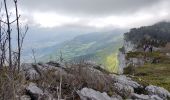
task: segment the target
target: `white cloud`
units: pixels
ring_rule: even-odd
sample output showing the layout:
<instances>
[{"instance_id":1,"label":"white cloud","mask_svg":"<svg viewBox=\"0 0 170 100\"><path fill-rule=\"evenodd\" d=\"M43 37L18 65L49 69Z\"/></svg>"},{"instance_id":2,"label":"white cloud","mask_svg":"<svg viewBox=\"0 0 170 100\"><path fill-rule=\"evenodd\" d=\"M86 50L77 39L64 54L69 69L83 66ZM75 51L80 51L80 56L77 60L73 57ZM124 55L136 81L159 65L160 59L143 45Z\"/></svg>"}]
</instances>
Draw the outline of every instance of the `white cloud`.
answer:
<instances>
[{"instance_id":1,"label":"white cloud","mask_svg":"<svg viewBox=\"0 0 170 100\"><path fill-rule=\"evenodd\" d=\"M59 27L69 25L76 25L89 27L100 28L110 27L123 28L128 28L137 27L143 25L149 25L154 23L158 21L164 20L168 18L169 14L167 11L163 10L164 11L161 11L153 13L149 11L147 12L143 12L143 11L132 14L131 14L124 16L124 15L122 16L112 15L104 17L91 17L73 16L69 16L58 14L54 12L46 13L34 12L32 16L33 18L34 23L39 25L41 27L51 28L52 27Z\"/></svg>"},{"instance_id":2,"label":"white cloud","mask_svg":"<svg viewBox=\"0 0 170 100\"><path fill-rule=\"evenodd\" d=\"M42 27L55 27L60 26L71 23L75 23L80 19L76 18L70 17L62 15L57 14L52 12L44 13L40 12L36 12L32 14L33 18L33 19L35 23L40 25Z\"/></svg>"}]
</instances>

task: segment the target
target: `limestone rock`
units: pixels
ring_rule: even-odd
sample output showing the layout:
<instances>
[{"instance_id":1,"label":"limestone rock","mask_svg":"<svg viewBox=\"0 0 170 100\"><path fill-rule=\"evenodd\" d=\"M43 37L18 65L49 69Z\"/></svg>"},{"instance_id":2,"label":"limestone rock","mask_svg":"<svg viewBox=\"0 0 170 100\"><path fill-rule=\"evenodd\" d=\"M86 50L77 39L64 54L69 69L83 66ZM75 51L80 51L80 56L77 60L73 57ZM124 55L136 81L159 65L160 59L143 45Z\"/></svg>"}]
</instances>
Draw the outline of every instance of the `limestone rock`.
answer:
<instances>
[{"instance_id":1,"label":"limestone rock","mask_svg":"<svg viewBox=\"0 0 170 100\"><path fill-rule=\"evenodd\" d=\"M116 93L120 95L125 98L129 97L131 94L132 93L134 93L134 90L131 86L125 85L118 83L114 83L114 86Z\"/></svg>"},{"instance_id":2,"label":"limestone rock","mask_svg":"<svg viewBox=\"0 0 170 100\"><path fill-rule=\"evenodd\" d=\"M83 90L77 91L77 92L81 99L82 100L118 100L118 98L112 98L107 95L107 93L103 92L105 93L102 93L98 91L92 90L94 89L86 88L81 89Z\"/></svg>"},{"instance_id":3,"label":"limestone rock","mask_svg":"<svg viewBox=\"0 0 170 100\"><path fill-rule=\"evenodd\" d=\"M24 63L26 64L22 64L21 69L21 70L25 76L26 79L29 80L35 80L39 79L40 75L39 74L34 68L32 64Z\"/></svg>"},{"instance_id":4,"label":"limestone rock","mask_svg":"<svg viewBox=\"0 0 170 100\"><path fill-rule=\"evenodd\" d=\"M119 83L123 85L131 86L133 88L139 88L144 87L142 86L138 83L132 80L130 79L132 78L127 77L124 75L115 75L113 74L111 75L115 83Z\"/></svg>"},{"instance_id":5,"label":"limestone rock","mask_svg":"<svg viewBox=\"0 0 170 100\"><path fill-rule=\"evenodd\" d=\"M148 95L140 94L140 95L135 93L134 92L131 96L132 99L139 100L164 100L162 99L158 96L156 95Z\"/></svg>"},{"instance_id":6,"label":"limestone rock","mask_svg":"<svg viewBox=\"0 0 170 100\"><path fill-rule=\"evenodd\" d=\"M125 53L126 53L130 51L135 51L136 45L134 44L130 41L124 41L123 47L124 45Z\"/></svg>"},{"instance_id":7,"label":"limestone rock","mask_svg":"<svg viewBox=\"0 0 170 100\"><path fill-rule=\"evenodd\" d=\"M41 96L39 95L43 95L43 91L39 88L37 86L35 83L30 83L28 87L26 89L28 93L31 97L32 98L37 99Z\"/></svg>"},{"instance_id":8,"label":"limestone rock","mask_svg":"<svg viewBox=\"0 0 170 100\"><path fill-rule=\"evenodd\" d=\"M145 89L147 93L148 92L149 95L157 95L163 99L166 100L170 99L170 93L166 90L164 88L151 85L149 87L148 85Z\"/></svg>"}]
</instances>

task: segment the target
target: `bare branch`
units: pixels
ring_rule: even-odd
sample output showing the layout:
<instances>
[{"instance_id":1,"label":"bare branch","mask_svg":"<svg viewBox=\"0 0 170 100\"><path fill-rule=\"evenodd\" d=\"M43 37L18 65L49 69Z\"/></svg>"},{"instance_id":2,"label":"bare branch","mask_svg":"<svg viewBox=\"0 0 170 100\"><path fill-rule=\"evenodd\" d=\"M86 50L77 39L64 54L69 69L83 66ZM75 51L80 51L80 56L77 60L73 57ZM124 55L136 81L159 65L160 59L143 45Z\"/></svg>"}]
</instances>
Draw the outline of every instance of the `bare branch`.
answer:
<instances>
[{"instance_id":1,"label":"bare branch","mask_svg":"<svg viewBox=\"0 0 170 100\"><path fill-rule=\"evenodd\" d=\"M9 22L9 24L12 24L18 20L16 19L19 19L21 16L19 14L18 18L17 18L14 20L11 22ZM8 24L8 22L6 22L2 20L0 20L0 22L5 23L3 24Z\"/></svg>"},{"instance_id":2,"label":"bare branch","mask_svg":"<svg viewBox=\"0 0 170 100\"><path fill-rule=\"evenodd\" d=\"M18 21L21 16L19 15L16 19L9 23L11 24L17 21L17 19Z\"/></svg>"},{"instance_id":3,"label":"bare branch","mask_svg":"<svg viewBox=\"0 0 170 100\"><path fill-rule=\"evenodd\" d=\"M2 20L0 20L0 22L5 23L3 24L8 24L8 23Z\"/></svg>"}]
</instances>

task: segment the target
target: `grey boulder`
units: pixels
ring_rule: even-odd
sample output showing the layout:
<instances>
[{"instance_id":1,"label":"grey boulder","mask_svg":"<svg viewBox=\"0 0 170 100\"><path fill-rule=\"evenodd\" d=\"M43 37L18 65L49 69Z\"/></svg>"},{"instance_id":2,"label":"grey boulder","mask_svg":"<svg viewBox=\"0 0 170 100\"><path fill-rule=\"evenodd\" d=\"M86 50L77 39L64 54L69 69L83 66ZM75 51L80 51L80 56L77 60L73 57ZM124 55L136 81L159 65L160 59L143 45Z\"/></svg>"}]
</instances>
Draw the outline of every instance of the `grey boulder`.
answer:
<instances>
[{"instance_id":1,"label":"grey boulder","mask_svg":"<svg viewBox=\"0 0 170 100\"><path fill-rule=\"evenodd\" d=\"M146 91L149 95L157 95L163 99L166 100L170 99L170 93L166 90L164 88L151 85L149 87L148 85L145 89Z\"/></svg>"},{"instance_id":2,"label":"grey boulder","mask_svg":"<svg viewBox=\"0 0 170 100\"><path fill-rule=\"evenodd\" d=\"M81 100L121 100L118 98L113 98L108 96L107 93L103 92L105 93L102 93L98 91L93 90L93 89L88 88L84 88L81 90L77 91L77 93L80 97Z\"/></svg>"}]
</instances>

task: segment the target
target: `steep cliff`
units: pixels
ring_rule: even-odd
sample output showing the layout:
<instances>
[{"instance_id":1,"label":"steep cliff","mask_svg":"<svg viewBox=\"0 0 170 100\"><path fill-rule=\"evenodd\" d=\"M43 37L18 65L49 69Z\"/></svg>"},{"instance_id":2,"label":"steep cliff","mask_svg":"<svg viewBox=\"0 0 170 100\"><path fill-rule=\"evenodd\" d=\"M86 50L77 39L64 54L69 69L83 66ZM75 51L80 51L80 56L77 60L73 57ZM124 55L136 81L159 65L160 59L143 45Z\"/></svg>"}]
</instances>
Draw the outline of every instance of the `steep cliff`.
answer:
<instances>
[{"instance_id":1,"label":"steep cliff","mask_svg":"<svg viewBox=\"0 0 170 100\"><path fill-rule=\"evenodd\" d=\"M130 52L131 51L135 51L136 49L136 45L134 44L130 41L128 41L124 40L122 48L119 49L118 55L119 65L119 69L118 73L121 74L123 74L123 69L127 67L127 65L130 61L129 62L126 58L126 53Z\"/></svg>"}]
</instances>

